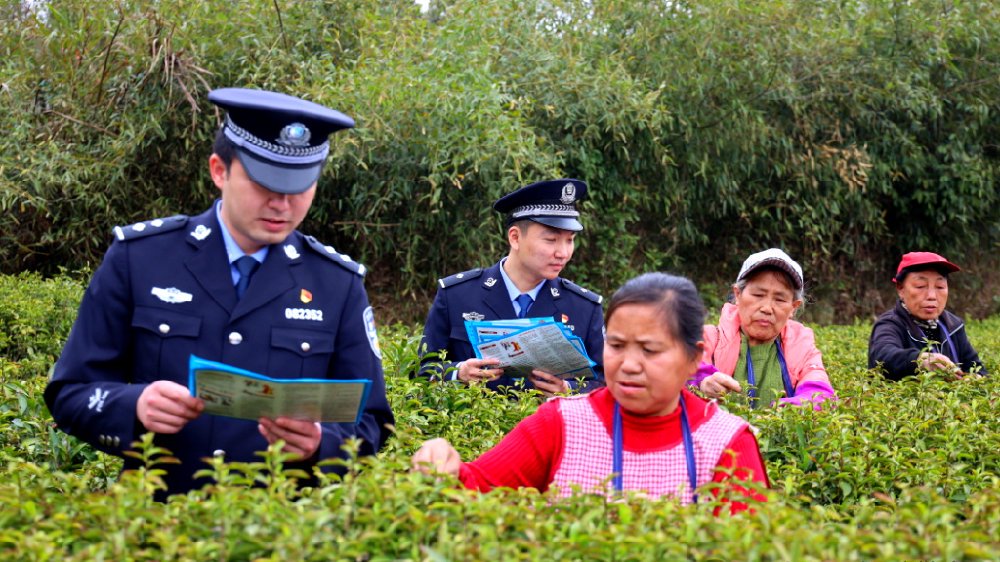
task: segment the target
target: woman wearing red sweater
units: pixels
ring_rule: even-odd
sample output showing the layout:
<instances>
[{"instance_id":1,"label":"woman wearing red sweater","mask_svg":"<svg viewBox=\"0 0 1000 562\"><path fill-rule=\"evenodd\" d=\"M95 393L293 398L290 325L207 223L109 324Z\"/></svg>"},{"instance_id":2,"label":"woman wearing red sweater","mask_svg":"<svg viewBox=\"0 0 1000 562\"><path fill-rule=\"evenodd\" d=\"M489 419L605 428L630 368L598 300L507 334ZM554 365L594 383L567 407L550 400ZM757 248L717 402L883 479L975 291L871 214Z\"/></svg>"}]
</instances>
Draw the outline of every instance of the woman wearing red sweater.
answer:
<instances>
[{"instance_id":1,"label":"woman wearing red sweater","mask_svg":"<svg viewBox=\"0 0 1000 562\"><path fill-rule=\"evenodd\" d=\"M767 487L766 471L753 433L745 421L684 390L685 382L697 370L704 346L701 340L705 309L693 284L684 278L661 273L649 273L630 280L612 296L606 315L605 374L607 387L585 395L552 398L519 424L499 444L474 461L463 464L456 450L444 439L427 440L412 458L415 469L456 475L465 487L485 491L498 487L533 487L543 491L553 488L560 495L570 495L574 489L611 496L622 491L641 492L651 498L670 495L685 503L697 500L697 488L709 482L730 483L725 487L740 497L764 498L739 486L736 480L755 481ZM747 506L734 500L730 509L737 512Z\"/></svg>"}]
</instances>

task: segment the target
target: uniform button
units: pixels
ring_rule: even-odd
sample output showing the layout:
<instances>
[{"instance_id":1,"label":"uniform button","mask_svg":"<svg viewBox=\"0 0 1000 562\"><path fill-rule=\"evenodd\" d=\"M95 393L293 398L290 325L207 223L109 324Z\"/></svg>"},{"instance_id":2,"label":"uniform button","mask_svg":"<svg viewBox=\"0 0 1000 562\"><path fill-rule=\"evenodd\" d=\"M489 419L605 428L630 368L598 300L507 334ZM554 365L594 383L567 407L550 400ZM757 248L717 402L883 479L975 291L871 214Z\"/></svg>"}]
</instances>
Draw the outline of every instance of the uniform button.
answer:
<instances>
[{"instance_id":1,"label":"uniform button","mask_svg":"<svg viewBox=\"0 0 1000 562\"><path fill-rule=\"evenodd\" d=\"M120 445L120 438L117 436L115 436L113 440L113 443L114 447L119 447Z\"/></svg>"},{"instance_id":2,"label":"uniform button","mask_svg":"<svg viewBox=\"0 0 1000 562\"><path fill-rule=\"evenodd\" d=\"M301 350L304 352L309 352L311 348L310 344L307 342L302 342L301 345Z\"/></svg>"},{"instance_id":3,"label":"uniform button","mask_svg":"<svg viewBox=\"0 0 1000 562\"><path fill-rule=\"evenodd\" d=\"M102 434L103 435L100 435L98 440L101 445L106 445L106 436Z\"/></svg>"},{"instance_id":4,"label":"uniform button","mask_svg":"<svg viewBox=\"0 0 1000 562\"><path fill-rule=\"evenodd\" d=\"M171 329L169 325L165 323L161 323L158 327L158 329L161 334L165 334L169 333L170 329Z\"/></svg>"},{"instance_id":5,"label":"uniform button","mask_svg":"<svg viewBox=\"0 0 1000 562\"><path fill-rule=\"evenodd\" d=\"M216 449L213 453L214 458L215 457L219 457L220 458L225 456L225 451L221 449Z\"/></svg>"},{"instance_id":6,"label":"uniform button","mask_svg":"<svg viewBox=\"0 0 1000 562\"><path fill-rule=\"evenodd\" d=\"M243 340L243 335L238 332L231 332L228 337L229 343L233 345L239 345Z\"/></svg>"}]
</instances>

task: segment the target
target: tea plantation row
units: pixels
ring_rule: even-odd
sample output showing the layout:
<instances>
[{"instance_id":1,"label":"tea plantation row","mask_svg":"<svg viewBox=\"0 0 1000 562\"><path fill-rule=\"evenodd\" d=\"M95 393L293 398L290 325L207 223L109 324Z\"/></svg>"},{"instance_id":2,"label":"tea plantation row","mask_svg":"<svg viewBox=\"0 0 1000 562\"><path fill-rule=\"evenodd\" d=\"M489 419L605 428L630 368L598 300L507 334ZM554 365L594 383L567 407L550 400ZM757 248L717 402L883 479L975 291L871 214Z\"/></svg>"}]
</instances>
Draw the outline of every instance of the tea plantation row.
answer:
<instances>
[{"instance_id":1,"label":"tea plantation row","mask_svg":"<svg viewBox=\"0 0 1000 562\"><path fill-rule=\"evenodd\" d=\"M26 274L0 277L0 517L0 558L7 560L453 560L478 559L519 560L774 559L801 560L907 559L1000 560L1000 430L997 420L1000 377L948 381L933 373L892 385L864 368L869 325L816 327L818 341L841 401L832 412L792 408L747 411L732 403L729 408L749 418L758 429L774 491L753 515L712 517L712 505L684 506L632 498L615 502L587 495L560 502L531 490L474 493L457 488L454 482L410 473L407 459L423 439L447 436L468 459L488 448L538 404L534 396L512 401L476 388L430 384L407 377L416 361L417 326L383 326L380 334L389 393L397 419L396 434L379 457L351 462L346 478L321 477L321 487L297 491L290 475L273 475L265 469L282 464L278 450L252 465L208 464L220 483L216 487L159 504L151 501L149 492L156 483L155 449L143 448L151 467L117 481L118 461L56 431L40 397L45 380L72 323L82 286L68 277L48 279ZM1000 317L969 323L969 334L992 372L1000 371Z\"/></svg>"}]
</instances>

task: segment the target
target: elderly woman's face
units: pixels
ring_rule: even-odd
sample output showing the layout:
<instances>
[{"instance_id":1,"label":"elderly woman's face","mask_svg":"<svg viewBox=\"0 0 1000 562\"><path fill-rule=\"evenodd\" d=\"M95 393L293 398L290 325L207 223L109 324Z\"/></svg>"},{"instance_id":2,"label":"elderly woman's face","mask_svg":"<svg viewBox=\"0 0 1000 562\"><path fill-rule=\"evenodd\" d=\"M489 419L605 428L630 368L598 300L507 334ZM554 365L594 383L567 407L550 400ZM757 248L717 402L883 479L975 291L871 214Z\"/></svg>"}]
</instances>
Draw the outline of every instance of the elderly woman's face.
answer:
<instances>
[{"instance_id":1,"label":"elderly woman's face","mask_svg":"<svg viewBox=\"0 0 1000 562\"><path fill-rule=\"evenodd\" d=\"M764 271L751 276L741 292L735 284L733 290L742 330L748 337L750 345L757 345L770 342L776 339L788 320L803 301L795 299L795 291L784 274L774 271Z\"/></svg>"},{"instance_id":2,"label":"elderly woman's face","mask_svg":"<svg viewBox=\"0 0 1000 562\"><path fill-rule=\"evenodd\" d=\"M938 318L946 307L948 296L948 278L935 270L912 272L906 275L902 284L897 285L897 292L899 297L906 306L912 316L922 320L934 320Z\"/></svg>"}]
</instances>

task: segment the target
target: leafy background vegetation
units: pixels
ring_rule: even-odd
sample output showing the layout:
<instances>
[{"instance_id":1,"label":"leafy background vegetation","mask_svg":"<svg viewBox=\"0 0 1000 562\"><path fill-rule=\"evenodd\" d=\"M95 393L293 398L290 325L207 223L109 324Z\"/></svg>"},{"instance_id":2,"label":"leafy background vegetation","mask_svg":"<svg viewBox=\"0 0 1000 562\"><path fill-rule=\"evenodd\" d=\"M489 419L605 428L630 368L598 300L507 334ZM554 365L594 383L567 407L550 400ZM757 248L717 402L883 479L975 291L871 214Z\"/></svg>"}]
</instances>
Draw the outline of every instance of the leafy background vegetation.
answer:
<instances>
[{"instance_id":1,"label":"leafy background vegetation","mask_svg":"<svg viewBox=\"0 0 1000 562\"><path fill-rule=\"evenodd\" d=\"M465 559L640 560L669 558L764 560L946 559L951 560L996 560L1000 555L1000 434L996 421L1000 376L949 381L942 374L928 373L901 383L888 382L864 368L869 324L814 327L840 401L836 409L818 412L801 408L748 410L732 402L727 406L757 427L773 490L754 515L714 518L711 505L683 506L637 498L611 502L592 495L557 500L530 490L501 490L486 495L457 488L454 481L410 473L409 457L425 438L446 436L468 460L487 449L538 406L538 396L526 394L514 400L478 388L411 380L420 326L397 324L380 330L389 398L397 417L396 433L378 457L349 462L350 472L342 479L320 475L321 486L298 491L289 476L269 471L282 462L276 450L253 465L206 464L220 484L157 505L149 493L157 485L155 460L165 452L146 447L147 469L115 479L121 463L56 430L42 400L42 389L71 325L84 285L66 276L0 276L0 334L15 336L0 340L0 518L0 557L7 560L204 560L454 560ZM969 323L970 336L993 373L1000 371L1000 317Z\"/></svg>"},{"instance_id":2,"label":"leafy background vegetation","mask_svg":"<svg viewBox=\"0 0 1000 562\"><path fill-rule=\"evenodd\" d=\"M0 271L86 271L98 263L114 224L204 209L216 193L205 172L210 140L220 116L205 95L210 88L236 85L289 91L343 110L357 119L358 129L338 135L306 230L363 260L370 269L369 286L383 318L422 321L437 276L493 262L505 248L499 221L488 205L501 194L528 182L556 176L580 177L592 185L584 219L587 229L567 276L606 293L636 272L666 269L683 273L720 295L748 252L781 245L804 264L815 298L806 316L825 323L869 316L889 307L893 295L888 280L901 252L917 249L937 250L963 265L952 300L958 311L979 318L1000 310L998 156L1000 85L1000 7L994 2L801 1L476 0L433 1L425 14L409 0L234 1L225 5L175 0L152 2L63 0L51 3L47 20L40 22L8 1L0 17Z\"/></svg>"}]
</instances>

